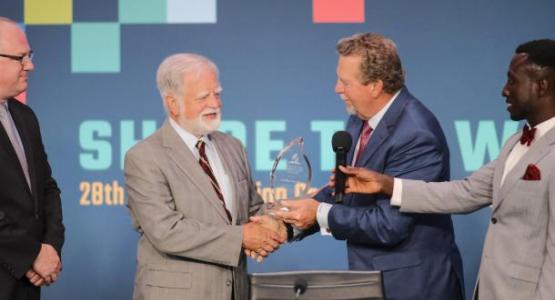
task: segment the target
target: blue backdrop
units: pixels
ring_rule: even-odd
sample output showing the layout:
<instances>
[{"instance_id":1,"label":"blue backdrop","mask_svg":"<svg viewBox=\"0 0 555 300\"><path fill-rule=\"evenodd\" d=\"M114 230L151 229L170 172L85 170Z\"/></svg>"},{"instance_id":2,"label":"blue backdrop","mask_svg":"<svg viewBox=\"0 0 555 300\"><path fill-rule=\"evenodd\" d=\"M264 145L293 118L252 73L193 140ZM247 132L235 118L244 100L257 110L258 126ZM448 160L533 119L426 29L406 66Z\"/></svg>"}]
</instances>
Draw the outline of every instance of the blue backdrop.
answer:
<instances>
[{"instance_id":1,"label":"blue backdrop","mask_svg":"<svg viewBox=\"0 0 555 300\"><path fill-rule=\"evenodd\" d=\"M241 139L247 147L254 175L264 189L268 184L268 172L277 150L294 137L305 136L307 152L315 168L314 185L325 184L333 161L330 139L335 130L341 129L347 117L343 102L334 94L336 60L335 45L339 38L358 32L380 32L396 41L407 73L407 87L439 118L447 137L451 152L452 178L461 178L496 156L505 138L516 131L519 125L509 121L501 91L512 54L519 43L538 38L554 38L555 1L489 0L396 0L384 1L362 0L133 0L23 0L0 2L0 14L21 22L36 53L36 70L30 80L27 102L38 114L51 165L62 191L66 240L63 255L64 272L58 283L43 290L44 299L131 299L134 274L137 234L133 231L124 203L122 160L125 151L138 140L154 131L163 121L165 116L155 83L155 71L164 57L177 52L197 52L212 58L220 66L224 108L224 129ZM283 247L262 264L249 262L250 272L314 269L347 269L345 245L328 237L314 236L304 241ZM454 218L457 241L463 255L467 295L471 295L478 269L483 240L488 223L489 209Z\"/></svg>"}]
</instances>

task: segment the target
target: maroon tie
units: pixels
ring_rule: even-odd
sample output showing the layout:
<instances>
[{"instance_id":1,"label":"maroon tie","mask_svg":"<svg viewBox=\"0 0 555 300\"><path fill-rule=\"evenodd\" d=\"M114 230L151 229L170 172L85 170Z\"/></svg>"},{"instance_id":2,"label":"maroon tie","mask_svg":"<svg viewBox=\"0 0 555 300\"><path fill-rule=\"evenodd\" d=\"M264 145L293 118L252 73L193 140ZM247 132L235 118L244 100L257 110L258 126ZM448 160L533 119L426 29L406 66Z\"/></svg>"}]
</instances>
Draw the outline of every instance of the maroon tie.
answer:
<instances>
[{"instance_id":1,"label":"maroon tie","mask_svg":"<svg viewBox=\"0 0 555 300\"><path fill-rule=\"evenodd\" d=\"M231 215L225 204L223 194L217 181L210 166L205 150L205 142L201 139L196 143L196 147L199 152L199 163L201 167L208 176L210 180L211 184L215 191L218 197L221 201L229 221L233 220L232 219Z\"/></svg>"},{"instance_id":2,"label":"maroon tie","mask_svg":"<svg viewBox=\"0 0 555 300\"><path fill-rule=\"evenodd\" d=\"M366 146L369 140L369 138L373 130L373 129L370 125L369 127L368 121L364 121L363 124L361 131L359 147L357 153L356 159L355 162L356 162L360 159L364 152Z\"/></svg>"},{"instance_id":3,"label":"maroon tie","mask_svg":"<svg viewBox=\"0 0 555 300\"><path fill-rule=\"evenodd\" d=\"M523 129L522 134L520 139L520 143L523 145L526 144L526 146L530 146L531 142L533 141L535 136L536 128L531 128L527 125L525 125Z\"/></svg>"}]
</instances>

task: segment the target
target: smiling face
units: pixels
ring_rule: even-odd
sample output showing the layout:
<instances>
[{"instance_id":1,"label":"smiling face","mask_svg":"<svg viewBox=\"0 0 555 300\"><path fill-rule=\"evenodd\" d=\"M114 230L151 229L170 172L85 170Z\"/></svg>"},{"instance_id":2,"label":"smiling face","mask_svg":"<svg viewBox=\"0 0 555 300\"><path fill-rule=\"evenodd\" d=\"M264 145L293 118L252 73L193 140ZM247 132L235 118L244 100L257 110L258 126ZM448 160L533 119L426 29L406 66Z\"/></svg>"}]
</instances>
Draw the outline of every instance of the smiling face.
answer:
<instances>
[{"instance_id":1,"label":"smiling face","mask_svg":"<svg viewBox=\"0 0 555 300\"><path fill-rule=\"evenodd\" d=\"M171 111L172 115L178 124L192 134L198 137L212 132L218 129L221 121L221 109L222 105L221 96L222 89L216 71L208 67L203 67L198 71L184 76L182 96L174 100L180 102Z\"/></svg>"},{"instance_id":2,"label":"smiling face","mask_svg":"<svg viewBox=\"0 0 555 300\"><path fill-rule=\"evenodd\" d=\"M537 102L537 85L529 69L528 71L529 65L526 54L515 54L512 58L507 76L507 81L502 91L502 95L506 98L507 107L511 120L518 121L531 118L536 110Z\"/></svg>"},{"instance_id":3,"label":"smiling face","mask_svg":"<svg viewBox=\"0 0 555 300\"><path fill-rule=\"evenodd\" d=\"M28 73L34 69L33 62L25 58L22 62L6 57L0 57L0 99L5 99L14 97L25 91L27 88ZM6 21L0 21L0 53L5 55L22 56L28 54L31 50L25 35L17 25Z\"/></svg>"}]
</instances>

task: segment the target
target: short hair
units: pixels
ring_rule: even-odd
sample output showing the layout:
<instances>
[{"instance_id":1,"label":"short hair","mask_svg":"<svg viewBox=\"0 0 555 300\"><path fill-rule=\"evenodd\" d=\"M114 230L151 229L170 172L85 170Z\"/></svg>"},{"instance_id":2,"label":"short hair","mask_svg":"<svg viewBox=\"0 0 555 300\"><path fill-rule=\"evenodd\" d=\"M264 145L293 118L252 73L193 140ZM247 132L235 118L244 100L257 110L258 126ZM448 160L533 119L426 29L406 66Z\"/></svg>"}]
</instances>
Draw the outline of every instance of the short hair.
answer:
<instances>
[{"instance_id":1,"label":"short hair","mask_svg":"<svg viewBox=\"0 0 555 300\"><path fill-rule=\"evenodd\" d=\"M159 66L156 79L158 89L163 100L167 95L178 96L182 96L184 91L187 87L182 86L184 76L189 75L200 76L200 71L206 68L212 69L217 75L219 72L217 66L209 59L201 55L190 53L179 53L167 57Z\"/></svg>"},{"instance_id":2,"label":"short hair","mask_svg":"<svg viewBox=\"0 0 555 300\"><path fill-rule=\"evenodd\" d=\"M518 54L522 53L527 54L529 61L541 67L547 67L555 69L555 40L547 39L542 39L538 40L533 40L519 45L514 52Z\"/></svg>"},{"instance_id":3,"label":"short hair","mask_svg":"<svg viewBox=\"0 0 555 300\"><path fill-rule=\"evenodd\" d=\"M336 47L339 55L346 56L356 55L362 57L362 62L360 66L361 76L360 80L362 84L367 84L374 81L381 80L384 85L384 90L389 93L394 93L404 86L404 79L405 73L402 67L401 61L398 55L395 43L391 40L377 33L360 33L352 36L340 39Z\"/></svg>"}]
</instances>

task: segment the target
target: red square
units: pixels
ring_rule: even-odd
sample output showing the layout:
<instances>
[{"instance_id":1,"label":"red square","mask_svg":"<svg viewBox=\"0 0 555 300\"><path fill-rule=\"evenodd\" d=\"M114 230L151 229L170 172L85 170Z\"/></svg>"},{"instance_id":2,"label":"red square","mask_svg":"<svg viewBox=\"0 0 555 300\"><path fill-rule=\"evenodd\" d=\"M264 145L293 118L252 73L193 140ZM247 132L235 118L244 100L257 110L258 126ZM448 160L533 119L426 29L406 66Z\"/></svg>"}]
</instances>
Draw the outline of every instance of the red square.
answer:
<instances>
[{"instance_id":1,"label":"red square","mask_svg":"<svg viewBox=\"0 0 555 300\"><path fill-rule=\"evenodd\" d=\"M313 0L313 23L365 23L365 0Z\"/></svg>"}]
</instances>

